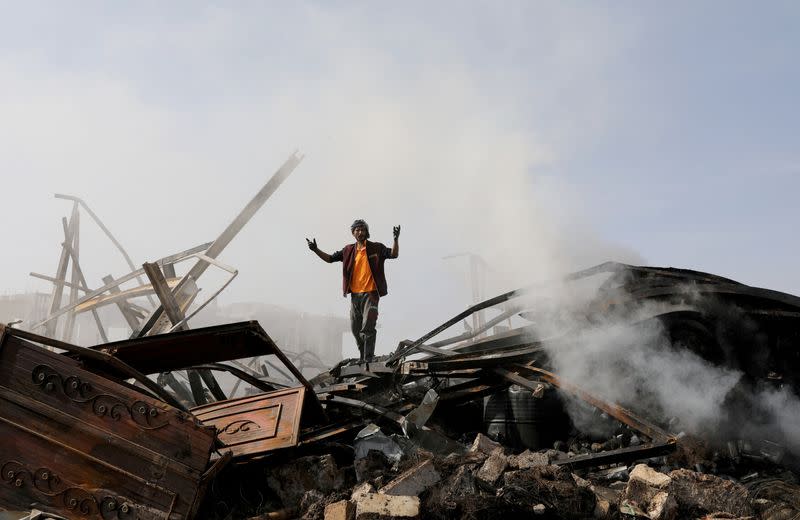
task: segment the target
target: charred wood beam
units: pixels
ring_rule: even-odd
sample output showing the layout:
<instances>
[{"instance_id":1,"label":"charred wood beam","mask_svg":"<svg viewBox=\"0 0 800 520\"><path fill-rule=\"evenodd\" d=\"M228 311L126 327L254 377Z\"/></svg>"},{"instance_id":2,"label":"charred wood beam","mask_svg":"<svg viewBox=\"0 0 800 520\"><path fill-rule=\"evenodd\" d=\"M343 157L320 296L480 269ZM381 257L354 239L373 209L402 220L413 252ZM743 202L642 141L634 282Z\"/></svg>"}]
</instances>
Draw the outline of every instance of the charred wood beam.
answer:
<instances>
[{"instance_id":1,"label":"charred wood beam","mask_svg":"<svg viewBox=\"0 0 800 520\"><path fill-rule=\"evenodd\" d=\"M674 438L671 438L658 442L644 444L634 447L629 447L592 454L577 456L567 459L552 462L553 465L566 466L572 469L586 468L612 464L623 462L627 462L661 456L674 452L677 446L677 442Z\"/></svg>"},{"instance_id":2,"label":"charred wood beam","mask_svg":"<svg viewBox=\"0 0 800 520\"><path fill-rule=\"evenodd\" d=\"M145 262L142 267L150 282L160 302L172 324L176 324L182 320L184 315L174 295L170 289L162 272L158 265L154 263L149 263Z\"/></svg>"}]
</instances>

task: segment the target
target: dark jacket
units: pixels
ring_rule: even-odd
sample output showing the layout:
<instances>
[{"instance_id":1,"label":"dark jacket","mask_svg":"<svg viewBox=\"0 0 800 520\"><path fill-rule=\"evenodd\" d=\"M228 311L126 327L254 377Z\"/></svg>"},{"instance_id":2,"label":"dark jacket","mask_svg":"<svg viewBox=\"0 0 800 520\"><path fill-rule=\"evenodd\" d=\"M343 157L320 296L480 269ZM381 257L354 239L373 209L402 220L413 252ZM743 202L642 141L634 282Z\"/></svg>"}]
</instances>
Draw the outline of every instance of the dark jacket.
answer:
<instances>
[{"instance_id":1,"label":"dark jacket","mask_svg":"<svg viewBox=\"0 0 800 520\"><path fill-rule=\"evenodd\" d=\"M393 258L391 249L381 243L366 241L366 246L369 266L380 296L384 296L388 294L387 285L384 269L384 263L387 258ZM339 261L343 262L343 295L346 296L350 291L350 282L352 275L355 262L356 250L356 243L346 245L342 250L334 252L331 256L331 261Z\"/></svg>"}]
</instances>

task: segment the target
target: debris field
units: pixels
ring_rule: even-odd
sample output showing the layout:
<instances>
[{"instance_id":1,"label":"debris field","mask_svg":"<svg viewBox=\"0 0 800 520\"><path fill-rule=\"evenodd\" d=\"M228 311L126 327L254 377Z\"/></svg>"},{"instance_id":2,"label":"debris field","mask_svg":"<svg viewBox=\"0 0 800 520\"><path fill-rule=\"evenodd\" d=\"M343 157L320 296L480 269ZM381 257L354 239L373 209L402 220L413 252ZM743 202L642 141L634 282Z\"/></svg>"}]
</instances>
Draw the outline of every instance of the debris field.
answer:
<instances>
[{"instance_id":1,"label":"debris field","mask_svg":"<svg viewBox=\"0 0 800 520\"><path fill-rule=\"evenodd\" d=\"M797 432L748 427L775 423L776 412L752 396L768 391L797 397L800 375L800 297L749 286L719 276L689 270L606 263L547 284L524 287L475 304L416 340L401 341L393 353L363 363L348 359L313 376L303 373L255 320L189 329L189 320L226 287L239 272L216 258L301 159L294 154L215 241L148 263L120 278L106 277L99 289L89 289L81 271L78 253L78 208L82 206L126 254L84 202L73 196L73 217L64 220L65 239L55 277L36 275L55 284L48 316L31 330L0 324L0 511L1 518L184 519L275 519L484 518L779 519L800 518ZM656 326L663 348L742 375L735 386L717 405L721 419L712 429L694 431L632 387L624 402L588 390L592 381L565 378L559 348L583 349L586 328L621 327L636 338ZM130 338L108 342L97 309L114 305L132 329ZM71 343L76 315L91 312L103 340L90 348ZM230 278L203 303L197 303L198 279L210 265L228 273ZM543 304L542 295L559 294L587 281L593 289L575 305ZM185 276L175 276L175 262L193 261ZM134 298L150 298L150 306L133 303Z\"/></svg>"}]
</instances>

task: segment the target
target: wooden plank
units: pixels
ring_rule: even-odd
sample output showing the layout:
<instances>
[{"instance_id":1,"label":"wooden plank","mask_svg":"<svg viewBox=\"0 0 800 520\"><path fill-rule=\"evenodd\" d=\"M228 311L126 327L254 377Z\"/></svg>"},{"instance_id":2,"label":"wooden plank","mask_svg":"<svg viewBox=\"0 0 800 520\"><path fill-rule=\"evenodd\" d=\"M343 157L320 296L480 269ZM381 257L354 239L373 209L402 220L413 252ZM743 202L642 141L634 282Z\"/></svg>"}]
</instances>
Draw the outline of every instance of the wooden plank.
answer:
<instances>
[{"instance_id":1,"label":"wooden plank","mask_svg":"<svg viewBox=\"0 0 800 520\"><path fill-rule=\"evenodd\" d=\"M123 300L118 300L116 304L130 328L135 331L139 325L139 321L127 302ZM113 280L113 276L109 274L102 278L103 284L108 284ZM121 294L122 291L116 286L109 289L111 295Z\"/></svg>"},{"instance_id":2,"label":"wooden plank","mask_svg":"<svg viewBox=\"0 0 800 520\"><path fill-rule=\"evenodd\" d=\"M68 231L66 234L65 241L62 245L62 249L55 277L57 281L54 286L51 298L49 312L51 316L60 309L63 292L63 282L65 281L69 258L69 254L67 247L71 242L73 227L73 219L71 219L67 227ZM57 320L52 320L46 324L44 335L55 338L57 324ZM73 204L72 217L79 211L77 202Z\"/></svg>"},{"instance_id":3,"label":"wooden plank","mask_svg":"<svg viewBox=\"0 0 800 520\"><path fill-rule=\"evenodd\" d=\"M183 319L184 315L175 297L167 284L166 280L161 270L157 264L145 262L142 266L167 316L173 325L177 323Z\"/></svg>"},{"instance_id":4,"label":"wooden plank","mask_svg":"<svg viewBox=\"0 0 800 520\"><path fill-rule=\"evenodd\" d=\"M78 292L73 286L80 285L79 274L80 228L80 212L75 212L74 217L75 221L73 225L74 229L70 246L71 252L71 257L73 258L71 274L71 285L69 297L69 303L74 304L78 298ZM71 342L73 336L76 317L76 313L72 312L67 315L66 322L62 336L62 341ZM65 241L67 232L65 229Z\"/></svg>"},{"instance_id":5,"label":"wooden plank","mask_svg":"<svg viewBox=\"0 0 800 520\"><path fill-rule=\"evenodd\" d=\"M80 265L79 260L75 252L67 241L66 237L70 234L68 228L65 226L64 230L65 234L65 238L64 247L71 259L72 260L73 270L77 275L77 280L83 287L88 287ZM97 327L103 343L107 343L108 339L104 327L96 310L97 309L92 309L92 313ZM73 315L75 313L69 313Z\"/></svg>"}]
</instances>

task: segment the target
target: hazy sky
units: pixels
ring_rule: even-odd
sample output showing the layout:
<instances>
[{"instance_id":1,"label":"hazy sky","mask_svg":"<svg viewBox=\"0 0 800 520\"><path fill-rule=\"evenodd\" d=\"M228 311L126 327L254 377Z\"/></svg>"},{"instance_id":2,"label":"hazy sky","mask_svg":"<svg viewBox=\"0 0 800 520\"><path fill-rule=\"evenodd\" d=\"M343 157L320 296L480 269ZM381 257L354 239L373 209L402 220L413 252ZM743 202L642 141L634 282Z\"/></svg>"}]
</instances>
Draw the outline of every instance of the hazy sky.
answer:
<instances>
[{"instance_id":1,"label":"hazy sky","mask_svg":"<svg viewBox=\"0 0 800 520\"><path fill-rule=\"evenodd\" d=\"M349 303L340 296L340 265L325 265L306 249L304 237L316 237L321 248L330 253L350 241L349 225L355 217L369 221L374 239L390 243L392 225L402 224L401 257L387 266L390 296L382 301L378 353L387 352L400 339L419 336L470 304L463 259L442 260L447 255L468 251L482 254L493 267L494 290L498 291L609 259L693 268L796 294L800 293L797 196L800 192L800 66L800 4L793 2L524 2L203 3L199 2L0 2L0 163L4 200L0 208L6 243L0 271L0 291L48 290L48 284L28 278L28 271L54 274L68 202L52 198L57 191L83 197L140 264L214 238L295 148L307 158L220 258L242 271L221 301L265 301L312 312L346 315ZM84 219L82 261L91 287L105 274L123 275L128 268Z\"/></svg>"}]
</instances>

